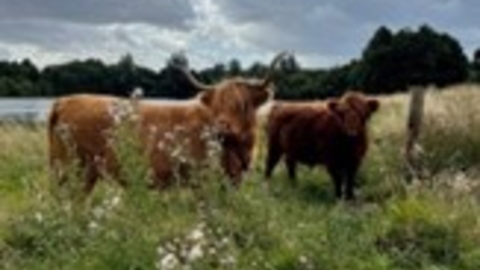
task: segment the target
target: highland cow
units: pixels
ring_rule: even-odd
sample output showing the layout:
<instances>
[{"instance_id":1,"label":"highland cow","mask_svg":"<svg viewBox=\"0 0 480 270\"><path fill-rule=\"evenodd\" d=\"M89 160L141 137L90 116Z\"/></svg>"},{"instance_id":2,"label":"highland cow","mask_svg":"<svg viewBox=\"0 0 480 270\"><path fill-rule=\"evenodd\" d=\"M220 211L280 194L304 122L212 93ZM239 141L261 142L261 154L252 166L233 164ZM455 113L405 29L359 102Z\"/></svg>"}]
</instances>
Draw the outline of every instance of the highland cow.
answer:
<instances>
[{"instance_id":1,"label":"highland cow","mask_svg":"<svg viewBox=\"0 0 480 270\"><path fill-rule=\"evenodd\" d=\"M187 152L193 160L201 161L207 159L207 141L200 135L206 127L216 129L217 139L221 146L221 166L234 184L238 186L242 173L248 169L255 140L256 118L256 110L272 96L272 70L286 53L281 53L274 58L264 79L249 79L238 77L225 79L214 85L206 85L196 80L188 70L180 68L199 93L196 97L190 100L160 103L138 101L136 127L144 151L148 157L149 165L152 169L155 186L162 187L169 182L174 173L170 156L165 150L158 146L165 142L165 134L180 126L185 129L188 139ZM49 155L51 168L60 180L64 178L65 168L72 158L68 155L69 143L74 146L74 157L78 159L80 167L85 177L84 191L88 194L92 191L98 179L106 174L119 178L119 165L109 143L110 138L107 132L114 127L115 120L111 110L125 99L104 95L78 94L57 99L54 103L48 121ZM65 140L59 131L63 127L67 128L69 140Z\"/></svg>"},{"instance_id":2,"label":"highland cow","mask_svg":"<svg viewBox=\"0 0 480 270\"><path fill-rule=\"evenodd\" d=\"M271 177L273 170L282 157L284 157L289 177L294 184L296 176L296 166L300 163L311 167L320 164L325 166L333 182L336 198L354 199L355 178L367 149L368 144L367 131L367 122L380 105L377 99L369 98L358 92L348 92L339 99L331 99L322 103L317 102L309 105L290 104L285 102L274 105L269 115L267 124L268 134L268 149L265 175L267 179Z\"/></svg>"}]
</instances>

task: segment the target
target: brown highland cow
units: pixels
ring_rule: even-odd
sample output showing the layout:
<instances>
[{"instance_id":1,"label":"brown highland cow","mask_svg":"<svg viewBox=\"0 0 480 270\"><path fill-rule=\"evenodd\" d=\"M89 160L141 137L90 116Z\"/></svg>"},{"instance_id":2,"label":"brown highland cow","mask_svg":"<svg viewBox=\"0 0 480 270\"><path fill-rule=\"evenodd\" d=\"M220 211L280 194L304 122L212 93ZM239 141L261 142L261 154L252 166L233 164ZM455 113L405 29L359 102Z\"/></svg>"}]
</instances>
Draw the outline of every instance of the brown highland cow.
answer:
<instances>
[{"instance_id":1,"label":"brown highland cow","mask_svg":"<svg viewBox=\"0 0 480 270\"><path fill-rule=\"evenodd\" d=\"M315 102L311 104L291 104L286 101L273 106L267 122L268 150L266 161L266 170L265 175L267 179L271 177L272 171L280 159L284 156L290 180L294 181L296 177L296 167L298 163L310 166L321 164L325 166L333 181L336 198L354 199L355 177L364 156L367 150L368 142L366 125L371 116L379 107L378 100L369 98L358 92L347 92L341 99L331 99L325 102Z\"/></svg>"},{"instance_id":2,"label":"brown highland cow","mask_svg":"<svg viewBox=\"0 0 480 270\"><path fill-rule=\"evenodd\" d=\"M138 101L138 114L137 127L139 136L153 172L153 181L155 186L162 187L168 183L174 173L169 154L159 146L166 141L165 135L180 125L188 136L188 155L195 160L200 161L207 159L207 142L201 135L204 129L212 127L216 130L221 147L221 164L225 172L232 180L234 184L238 184L242 173L248 169L255 140L256 118L256 110L272 96L272 70L286 53L280 53L274 58L265 79L228 78L214 85L205 85L196 80L188 70L180 68L199 92L198 96L190 100L164 103ZM85 176L84 192L90 193L98 179L106 174L120 180L119 171L120 167L109 144L108 132L114 125L114 116L111 112L115 105L124 99L103 95L79 94L59 98L54 102L48 122L49 154L51 169L61 182L64 177L66 165L71 161L68 151L71 143L74 148L74 153ZM59 131L63 127L67 128L69 140L65 141Z\"/></svg>"}]
</instances>

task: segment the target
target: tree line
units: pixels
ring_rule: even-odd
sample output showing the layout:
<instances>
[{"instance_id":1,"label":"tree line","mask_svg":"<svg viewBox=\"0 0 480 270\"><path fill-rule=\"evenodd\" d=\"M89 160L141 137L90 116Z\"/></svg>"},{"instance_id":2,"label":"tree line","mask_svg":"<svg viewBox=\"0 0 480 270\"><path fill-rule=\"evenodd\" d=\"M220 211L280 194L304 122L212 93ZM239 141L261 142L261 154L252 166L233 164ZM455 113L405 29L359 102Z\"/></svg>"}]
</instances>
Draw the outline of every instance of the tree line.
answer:
<instances>
[{"instance_id":1,"label":"tree line","mask_svg":"<svg viewBox=\"0 0 480 270\"><path fill-rule=\"evenodd\" d=\"M275 73L276 97L280 99L315 99L340 95L347 89L360 89L367 93L391 93L405 90L412 85L436 85L440 87L465 81L480 82L480 48L476 50L470 61L465 54L459 42L447 33L439 32L427 25L423 25L417 29L405 28L395 32L384 26L379 27L365 46L360 57L342 65L324 69L309 69L301 67L293 55L281 62ZM146 96L179 99L189 98L197 93L180 71L168 64L160 70L153 70L136 64L132 56L127 54L113 64L107 64L97 59L77 60L66 63L48 66L40 70L28 59L19 62L0 61L0 96L57 96L81 92L112 94L122 96L129 95L134 87L142 87ZM194 71L194 75L206 83L214 83L225 77L234 76L262 77L267 69L267 64L257 62L246 68L242 67L241 62L236 58L227 63L218 63L202 70ZM188 58L180 54L173 54L167 62L180 61L188 65Z\"/></svg>"}]
</instances>

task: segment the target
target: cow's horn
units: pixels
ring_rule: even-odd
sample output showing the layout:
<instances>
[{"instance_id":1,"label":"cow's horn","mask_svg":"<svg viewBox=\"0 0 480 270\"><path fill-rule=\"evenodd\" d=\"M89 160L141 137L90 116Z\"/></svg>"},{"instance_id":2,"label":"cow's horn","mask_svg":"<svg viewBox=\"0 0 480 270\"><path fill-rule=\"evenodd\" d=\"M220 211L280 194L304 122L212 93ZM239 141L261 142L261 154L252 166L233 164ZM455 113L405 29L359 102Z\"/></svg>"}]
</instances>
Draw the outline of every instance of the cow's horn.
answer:
<instances>
[{"instance_id":1,"label":"cow's horn","mask_svg":"<svg viewBox=\"0 0 480 270\"><path fill-rule=\"evenodd\" d=\"M279 53L273 58L273 59L267 72L261 84L262 88L266 87L271 81L273 76L273 72L277 64L286 56L290 54L288 51L283 51Z\"/></svg>"},{"instance_id":2,"label":"cow's horn","mask_svg":"<svg viewBox=\"0 0 480 270\"><path fill-rule=\"evenodd\" d=\"M214 87L203 83L199 81L195 78L190 70L186 67L174 64L173 67L181 71L187 78L190 83L196 88L201 91L205 91L213 89Z\"/></svg>"}]
</instances>

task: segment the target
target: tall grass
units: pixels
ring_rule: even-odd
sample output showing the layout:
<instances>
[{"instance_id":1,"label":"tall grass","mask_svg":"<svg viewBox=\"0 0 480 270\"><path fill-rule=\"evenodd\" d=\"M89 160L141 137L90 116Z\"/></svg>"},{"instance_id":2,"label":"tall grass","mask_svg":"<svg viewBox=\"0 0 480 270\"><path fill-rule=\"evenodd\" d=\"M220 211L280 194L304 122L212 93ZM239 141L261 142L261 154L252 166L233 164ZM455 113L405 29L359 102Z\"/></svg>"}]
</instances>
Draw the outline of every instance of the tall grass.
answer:
<instances>
[{"instance_id":1,"label":"tall grass","mask_svg":"<svg viewBox=\"0 0 480 270\"><path fill-rule=\"evenodd\" d=\"M300 168L298 187L289 186L284 166L278 166L269 189L265 188L263 174L265 143L261 129L255 164L239 189L232 188L216 162L200 165L193 174L196 186L174 185L162 192L147 189L149 171L128 132L119 131L115 146L127 177L129 187L123 188L110 179L101 180L92 196L83 202L58 194L72 186L59 187L48 177L45 126L0 125L0 256L1 269L480 269L480 231L478 197L479 186L477 165L480 142L475 132L480 126L474 101L478 98L476 88L457 87L452 89L427 93L425 123L419 143L421 150L421 169L427 172L423 178L410 183L406 181L402 153L408 97L401 95L382 97L382 106L370 125L370 149L360 172L359 200L352 205L333 200L331 183L323 168Z\"/></svg>"}]
</instances>

